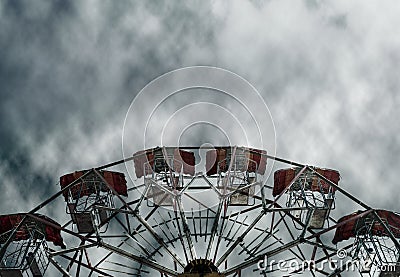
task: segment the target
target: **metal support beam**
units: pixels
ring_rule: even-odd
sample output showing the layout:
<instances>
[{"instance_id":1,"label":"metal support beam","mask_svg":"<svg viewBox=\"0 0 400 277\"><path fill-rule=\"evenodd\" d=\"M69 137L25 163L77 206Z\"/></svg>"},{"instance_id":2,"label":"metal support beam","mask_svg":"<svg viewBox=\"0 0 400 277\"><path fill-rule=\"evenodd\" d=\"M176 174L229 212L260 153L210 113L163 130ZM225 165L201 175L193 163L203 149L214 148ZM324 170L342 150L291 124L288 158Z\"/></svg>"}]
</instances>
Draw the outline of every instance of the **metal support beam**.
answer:
<instances>
[{"instance_id":1,"label":"metal support beam","mask_svg":"<svg viewBox=\"0 0 400 277\"><path fill-rule=\"evenodd\" d=\"M104 178L95 168L94 170L96 173L108 187L119 199L122 203L126 205L126 206L141 223L149 232L156 240L160 245L162 245L169 255L183 267L185 267L184 263L183 262L174 252L163 240L147 222L147 221L142 218L139 214L137 210L133 210L120 195L116 191Z\"/></svg>"},{"instance_id":2,"label":"metal support beam","mask_svg":"<svg viewBox=\"0 0 400 277\"><path fill-rule=\"evenodd\" d=\"M225 198L222 198L218 206L217 212L216 212L212 228L210 238L207 249L206 255L206 259L209 259L210 254L213 246L213 242L218 229L218 223L221 213L223 204L226 202ZM207 218L208 220L208 216L207 214Z\"/></svg>"},{"instance_id":3,"label":"metal support beam","mask_svg":"<svg viewBox=\"0 0 400 277\"><path fill-rule=\"evenodd\" d=\"M51 262L55 267L56 268L62 273L63 273L63 277L73 277L59 264L56 260L55 261L53 257L49 257L50 264Z\"/></svg>"},{"instance_id":4,"label":"metal support beam","mask_svg":"<svg viewBox=\"0 0 400 277\"><path fill-rule=\"evenodd\" d=\"M181 220L183 226L183 230L187 241L191 257L192 260L197 259L196 254L192 240L191 235L191 234L187 221L183 208L181 196L180 195L176 197L176 201L179 209Z\"/></svg>"}]
</instances>

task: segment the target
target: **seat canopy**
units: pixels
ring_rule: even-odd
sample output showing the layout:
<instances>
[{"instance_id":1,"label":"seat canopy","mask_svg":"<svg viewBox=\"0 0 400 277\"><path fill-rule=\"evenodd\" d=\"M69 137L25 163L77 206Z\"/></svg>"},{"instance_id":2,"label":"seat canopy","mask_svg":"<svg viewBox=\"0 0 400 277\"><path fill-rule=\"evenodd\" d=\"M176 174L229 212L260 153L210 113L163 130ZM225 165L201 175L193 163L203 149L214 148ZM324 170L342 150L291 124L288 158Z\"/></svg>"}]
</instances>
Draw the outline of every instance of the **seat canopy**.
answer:
<instances>
[{"instance_id":1,"label":"seat canopy","mask_svg":"<svg viewBox=\"0 0 400 277\"><path fill-rule=\"evenodd\" d=\"M292 186L290 190L298 190L305 185L304 190L318 191L324 193L335 192L336 188L318 176L317 174L306 169L299 178ZM287 188L294 179L297 174L301 171L302 167L295 167L275 171L274 176L274 180L273 195L274 197L278 195ZM313 168L316 172L320 174L337 185L340 179L340 175L338 171L332 169L318 168Z\"/></svg>"},{"instance_id":2,"label":"seat canopy","mask_svg":"<svg viewBox=\"0 0 400 277\"><path fill-rule=\"evenodd\" d=\"M196 163L194 152L184 150L177 147L158 147L140 151L133 154L135 170L136 176L139 178L156 172L157 173L169 171L177 172L194 176ZM227 171L232 157L233 150L235 149L235 168L240 171L255 172L261 174L265 174L267 160L266 151L252 148L242 147L223 146L210 150L206 152L206 171L208 176Z\"/></svg>"},{"instance_id":3,"label":"seat canopy","mask_svg":"<svg viewBox=\"0 0 400 277\"><path fill-rule=\"evenodd\" d=\"M168 171L181 172L184 174L188 174L193 176L195 173L195 156L193 152L187 151L174 147L158 147L155 148L139 151L133 154L136 177L139 178L143 176L151 174L154 172L159 173Z\"/></svg>"},{"instance_id":4,"label":"seat canopy","mask_svg":"<svg viewBox=\"0 0 400 277\"><path fill-rule=\"evenodd\" d=\"M206 171L208 176L216 174L219 172L226 172L229 168L230 163L232 159L232 155L234 154L235 162L235 170L240 171L255 172L262 175L265 173L267 161L267 153L265 150L261 150L252 148L242 147L236 147L235 152L233 152L235 147L229 147L216 147L215 149L207 151L206 156Z\"/></svg>"},{"instance_id":5,"label":"seat canopy","mask_svg":"<svg viewBox=\"0 0 400 277\"><path fill-rule=\"evenodd\" d=\"M356 237L358 235L364 235L369 234L373 236L388 236L388 233L380 222L373 213L368 213L360 217L359 215L364 212L360 211L345 216L339 219L337 223L345 222L344 224L336 228L335 234L332 243L336 244L342 241L347 240L352 237ZM396 238L400 238L400 215L390 211L384 210L376 210L377 213L381 220L386 223L390 231Z\"/></svg>"},{"instance_id":6,"label":"seat canopy","mask_svg":"<svg viewBox=\"0 0 400 277\"><path fill-rule=\"evenodd\" d=\"M14 241L27 240L35 236L35 238L39 238L39 234L43 234L46 241L50 241L54 243L54 245L66 248L61 235L61 225L55 221L44 215L38 214L33 214L42 220L37 220L29 216L27 216L24 222L20 228L16 233L13 239ZM21 213L17 214L0 215L0 239L4 244L4 241L8 239L8 237L11 233L11 231L15 229L22 220L26 214ZM57 228L51 225L59 227Z\"/></svg>"},{"instance_id":7,"label":"seat canopy","mask_svg":"<svg viewBox=\"0 0 400 277\"><path fill-rule=\"evenodd\" d=\"M95 194L100 188L100 191L105 192L110 190L108 186L104 184L97 174L93 171L87 175L79 181L68 190L64 190L63 194L66 200L69 195L69 191L71 192L71 196L75 199L93 194ZM104 170L99 172L108 184L119 194L124 196L128 196L127 189L127 182L123 173L111 171L106 171ZM60 184L62 189L83 176L87 171L83 170L84 171L76 171L72 173L67 174L60 177ZM96 187L96 183L101 185Z\"/></svg>"}]
</instances>

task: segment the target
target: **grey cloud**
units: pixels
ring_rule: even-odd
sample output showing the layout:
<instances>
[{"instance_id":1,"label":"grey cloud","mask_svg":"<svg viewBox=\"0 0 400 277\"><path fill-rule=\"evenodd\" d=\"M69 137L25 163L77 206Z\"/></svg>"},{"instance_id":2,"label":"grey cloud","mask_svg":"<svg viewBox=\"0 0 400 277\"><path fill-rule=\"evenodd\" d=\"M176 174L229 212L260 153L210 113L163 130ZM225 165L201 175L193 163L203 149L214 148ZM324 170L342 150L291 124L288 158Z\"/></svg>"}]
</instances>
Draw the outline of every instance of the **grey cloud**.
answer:
<instances>
[{"instance_id":1,"label":"grey cloud","mask_svg":"<svg viewBox=\"0 0 400 277\"><path fill-rule=\"evenodd\" d=\"M219 48L226 49L228 44L237 46L231 51L224 51L224 61L250 79L263 94L271 110L276 124L277 132L278 154L298 161L337 168L342 171L346 188L372 205L394 209L398 209L397 205L392 206L394 202L386 201L396 190L396 168L399 163L397 137L400 127L397 121L399 99L397 91L399 84L397 76L399 71L398 58L399 37L395 30L398 20L396 13L399 9L399 4L392 2L390 7L385 5L322 1L309 8L297 1L293 9L292 2L282 1L271 1L265 3L259 12L249 3L234 2L231 14L227 16L218 41ZM386 9L392 10L386 15Z\"/></svg>"}]
</instances>

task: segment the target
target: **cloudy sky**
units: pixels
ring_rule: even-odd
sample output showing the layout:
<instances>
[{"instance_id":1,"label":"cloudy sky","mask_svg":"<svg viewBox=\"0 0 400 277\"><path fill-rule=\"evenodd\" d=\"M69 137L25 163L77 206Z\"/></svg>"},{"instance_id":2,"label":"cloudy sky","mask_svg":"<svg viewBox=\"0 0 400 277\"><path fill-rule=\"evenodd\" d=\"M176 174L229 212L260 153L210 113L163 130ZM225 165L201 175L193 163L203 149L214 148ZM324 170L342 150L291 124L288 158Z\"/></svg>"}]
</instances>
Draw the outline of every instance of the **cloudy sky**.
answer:
<instances>
[{"instance_id":1,"label":"cloudy sky","mask_svg":"<svg viewBox=\"0 0 400 277\"><path fill-rule=\"evenodd\" d=\"M399 211L398 169L400 165L399 111L400 67L400 4L396 1L261 1L70 1L1 1L0 6L0 177L0 213L27 211L58 189L56 184L60 175L77 169L89 168L122 158L121 141L124 118L131 102L143 87L158 76L178 68L197 65L210 65L230 70L246 79L259 91L270 110L276 129L276 152L278 156L305 163L338 169L342 174L341 185L372 206ZM203 134L208 127L196 129ZM224 103L229 107L229 99Z\"/></svg>"}]
</instances>

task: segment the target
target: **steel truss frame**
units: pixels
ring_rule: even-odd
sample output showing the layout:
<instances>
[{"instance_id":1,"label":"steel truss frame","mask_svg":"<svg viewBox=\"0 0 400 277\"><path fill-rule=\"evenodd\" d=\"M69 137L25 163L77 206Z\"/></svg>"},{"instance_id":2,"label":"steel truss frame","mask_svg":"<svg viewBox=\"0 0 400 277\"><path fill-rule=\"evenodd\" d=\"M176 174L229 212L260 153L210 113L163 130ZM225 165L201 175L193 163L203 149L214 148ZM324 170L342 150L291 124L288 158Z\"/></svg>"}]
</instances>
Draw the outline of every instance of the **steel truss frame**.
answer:
<instances>
[{"instance_id":1,"label":"steel truss frame","mask_svg":"<svg viewBox=\"0 0 400 277\"><path fill-rule=\"evenodd\" d=\"M136 193L134 198L126 198L118 194L99 172L104 169L126 164L132 161L132 157L91 169L82 176L25 214L24 218L1 246L0 257L4 255L7 248L24 222L29 217L60 230L70 243L66 250L57 250L49 247L48 257L54 271L66 276L113 276L116 274L127 276L154 276L155 272L163 276L179 276L187 264L194 260L201 258L211 260L223 276L242 276L246 271L253 275L274 276L278 270L293 274L302 272L311 276L339 276L348 269L334 260L339 247L330 244L329 239L337 227L347 224L348 220L338 223L332 216L328 217L323 228L313 229L309 227L310 218L313 211L324 208L312 206L298 207L286 207L284 197L304 172L311 172L330 185L347 201L357 204L363 211L357 217L373 214L386 231L398 254L400 250L400 245L385 222L379 217L375 210L344 189L317 172L313 167L262 153L269 160L302 168L285 189L276 198L267 198L268 192L271 188L266 181L258 181L243 188L232 188L229 184L234 164L232 159L226 174L217 180L200 172L191 177L180 176L184 185L173 193L169 190L165 190L160 202L150 207L146 204L150 185L143 184L130 187L130 192ZM40 210L61 198L64 193L88 174L96 174L115 196L114 207L96 205L91 207L92 211L106 210L109 215L106 220L94 223L96 228L91 232L83 235L74 229L72 220L68 221L60 227L34 214ZM216 195L219 204L212 206L208 205L188 192L198 190L208 190ZM254 205L240 206L229 205L229 198L234 193L244 195L254 200ZM182 198L189 199L197 204L201 209L187 209ZM282 261L290 262L295 260L300 267L282 267ZM350 251L354 246L353 241L341 244L341 249ZM167 210L162 204L168 197L172 197L173 205ZM293 211L304 211L307 215L306 220L294 216ZM246 188L256 186L260 188L259 193L251 194ZM256 266L267 260L268 268L261 270ZM110 224L109 230L103 234L101 229ZM199 147L180 147L182 149L195 150ZM345 259L350 260L354 258L350 254ZM144 189L141 194L137 193L140 187ZM202 181L202 186L192 184Z\"/></svg>"}]
</instances>

